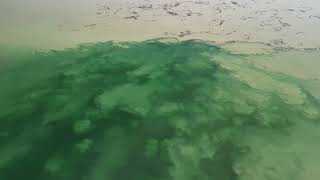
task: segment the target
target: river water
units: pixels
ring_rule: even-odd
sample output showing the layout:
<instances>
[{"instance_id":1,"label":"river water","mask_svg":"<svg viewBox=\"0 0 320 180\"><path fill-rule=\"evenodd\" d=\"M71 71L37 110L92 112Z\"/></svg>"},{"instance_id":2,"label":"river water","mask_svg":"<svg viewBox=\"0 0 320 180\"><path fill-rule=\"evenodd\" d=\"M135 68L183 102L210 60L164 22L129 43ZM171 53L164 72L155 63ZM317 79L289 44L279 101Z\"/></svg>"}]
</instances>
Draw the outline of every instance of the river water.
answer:
<instances>
[{"instance_id":1,"label":"river water","mask_svg":"<svg viewBox=\"0 0 320 180\"><path fill-rule=\"evenodd\" d=\"M23 179L42 180L129 180L207 180L211 179L230 180L316 180L320 179L318 155L320 148L320 72L320 3L315 0L235 0L231 1L225 0L108 0L2 0L0 7L0 179L17 180Z\"/></svg>"},{"instance_id":2,"label":"river water","mask_svg":"<svg viewBox=\"0 0 320 180\"><path fill-rule=\"evenodd\" d=\"M56 48L70 46L80 43L113 40L131 40L138 41L166 36L184 39L199 39L210 40L218 42L237 41L262 42L278 46L301 48L312 48L320 46L318 33L320 29L320 3L315 0L263 0L259 1L251 0L235 1L215 0L208 1L158 0L136 0L132 1L126 0L111 0L107 1L99 0L59 0L55 1L49 0L31 0L25 1L19 0L5 1L0 2L1 12L0 21L1 25L0 36L0 44L8 44L38 47Z\"/></svg>"}]
</instances>

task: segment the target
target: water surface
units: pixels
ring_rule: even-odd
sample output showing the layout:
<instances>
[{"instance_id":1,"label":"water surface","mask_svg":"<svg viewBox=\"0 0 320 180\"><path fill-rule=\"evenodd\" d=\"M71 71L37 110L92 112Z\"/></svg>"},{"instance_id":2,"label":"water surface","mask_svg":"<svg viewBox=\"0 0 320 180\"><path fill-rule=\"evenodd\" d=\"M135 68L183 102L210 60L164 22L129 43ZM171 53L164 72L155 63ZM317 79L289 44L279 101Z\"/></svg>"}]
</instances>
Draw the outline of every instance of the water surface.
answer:
<instances>
[{"instance_id":1,"label":"water surface","mask_svg":"<svg viewBox=\"0 0 320 180\"><path fill-rule=\"evenodd\" d=\"M96 0L44 0L13 1L0 1L0 179L11 180L29 179L36 180L178 180L318 180L320 176L318 169L320 164L317 158L320 147L320 100L319 47L320 7L315 0L302 1L298 0L227 1L137 0L106 1Z\"/></svg>"},{"instance_id":2,"label":"water surface","mask_svg":"<svg viewBox=\"0 0 320 180\"><path fill-rule=\"evenodd\" d=\"M112 179L124 180L159 179L167 180L220 179L230 180L241 179L318 179L317 162L311 156L317 156L319 132L320 105L318 100L300 86L300 80L284 74L274 73L252 66L250 59L254 59L264 55L236 55L210 43L195 41L171 42L160 40L150 40L138 43L118 43L112 42L84 44L76 48L55 51L37 52L24 56L25 60L4 70L1 77L0 128L0 179L16 180L23 178L34 179L67 179L99 180ZM15 54L8 53L7 57L14 58Z\"/></svg>"}]
</instances>

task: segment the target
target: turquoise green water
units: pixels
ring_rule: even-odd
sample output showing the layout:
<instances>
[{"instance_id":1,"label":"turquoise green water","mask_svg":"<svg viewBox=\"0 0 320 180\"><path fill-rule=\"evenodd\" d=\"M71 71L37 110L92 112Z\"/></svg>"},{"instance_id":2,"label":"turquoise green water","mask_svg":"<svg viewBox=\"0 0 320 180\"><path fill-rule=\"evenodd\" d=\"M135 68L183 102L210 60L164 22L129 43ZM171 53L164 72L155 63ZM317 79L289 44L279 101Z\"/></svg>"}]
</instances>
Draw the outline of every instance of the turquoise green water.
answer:
<instances>
[{"instance_id":1,"label":"turquoise green water","mask_svg":"<svg viewBox=\"0 0 320 180\"><path fill-rule=\"evenodd\" d=\"M137 43L115 43L111 42L83 45L76 48L58 51L38 52L21 56L5 55L6 59L19 59L17 65L5 66L0 73L0 98L0 180L11 180L30 179L35 180L176 180L202 180L217 179L221 180L260 179L295 179L290 176L303 177L298 169L307 164L301 154L301 163L290 162L297 156L289 154L284 165L271 164L268 171L264 171L264 161L251 158L253 154L264 153L261 149L275 142L280 146L290 147L301 142L288 140L302 126L318 127L320 103L306 91L300 91L304 98L302 103L289 103L283 97L282 92L272 91L254 87L232 75L230 71L220 65L221 57L231 60L241 60L244 56L231 54L217 47L201 42L186 41L175 43L164 43L156 40ZM296 79L283 75L266 73L267 77L291 84L299 83ZM275 163L279 157L278 151L266 151L274 155ZM256 145L255 138L259 140L261 145Z\"/></svg>"}]
</instances>

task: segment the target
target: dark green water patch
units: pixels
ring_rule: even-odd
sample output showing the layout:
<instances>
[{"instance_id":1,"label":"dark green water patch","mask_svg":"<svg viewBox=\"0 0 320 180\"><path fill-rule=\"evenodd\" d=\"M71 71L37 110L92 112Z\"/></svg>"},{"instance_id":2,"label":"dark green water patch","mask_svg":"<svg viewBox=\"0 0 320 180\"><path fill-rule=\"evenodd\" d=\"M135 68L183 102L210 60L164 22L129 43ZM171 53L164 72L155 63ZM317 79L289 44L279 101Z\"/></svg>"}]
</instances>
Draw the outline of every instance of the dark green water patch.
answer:
<instances>
[{"instance_id":1,"label":"dark green water patch","mask_svg":"<svg viewBox=\"0 0 320 180\"><path fill-rule=\"evenodd\" d=\"M123 43L119 44L111 42L84 45L71 49L33 54L30 61L2 73L0 80L1 91L0 116L0 179L15 180L25 179L40 180L193 180L219 179L224 180L233 180L240 179L240 175L234 170L233 163L250 152L244 142L244 137L250 135L255 136L260 131L269 131L273 134L284 135L299 120L314 121L320 116L306 116L305 107L320 107L311 96L307 96L303 105L291 105L284 102L278 94L252 88L248 84L233 77L230 72L224 69L215 61L217 57L227 53L218 47L199 42L187 41L176 43L165 43L157 41L148 41L139 43ZM229 53L228 57L239 58Z\"/></svg>"}]
</instances>

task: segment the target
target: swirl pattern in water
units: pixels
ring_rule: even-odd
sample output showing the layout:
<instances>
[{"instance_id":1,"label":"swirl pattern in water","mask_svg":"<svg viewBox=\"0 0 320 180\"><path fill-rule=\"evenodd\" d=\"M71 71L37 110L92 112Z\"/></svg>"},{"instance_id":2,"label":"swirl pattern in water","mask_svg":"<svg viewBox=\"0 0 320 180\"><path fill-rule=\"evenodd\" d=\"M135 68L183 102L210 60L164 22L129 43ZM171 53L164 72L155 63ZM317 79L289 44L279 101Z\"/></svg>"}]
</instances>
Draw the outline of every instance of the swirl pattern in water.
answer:
<instances>
[{"instance_id":1,"label":"swirl pattern in water","mask_svg":"<svg viewBox=\"0 0 320 180\"><path fill-rule=\"evenodd\" d=\"M58 51L36 52L27 57L29 61L7 69L1 73L0 83L1 87L0 118L0 179L9 180L31 179L36 180L181 180L202 180L217 179L221 180L306 179L309 170L302 170L312 163L307 154L312 154L311 149L320 145L308 141L319 137L319 101L306 91L297 85L298 80L282 74L267 72L252 66L248 63L241 64L249 55L233 55L220 48L203 42L188 41L171 43L151 40L139 43L117 43L111 42L82 45L76 48Z\"/></svg>"}]
</instances>

